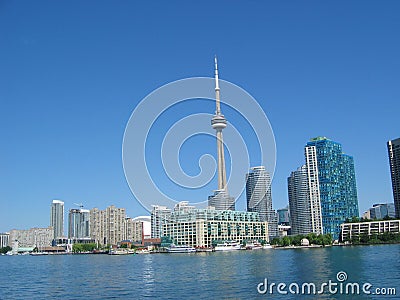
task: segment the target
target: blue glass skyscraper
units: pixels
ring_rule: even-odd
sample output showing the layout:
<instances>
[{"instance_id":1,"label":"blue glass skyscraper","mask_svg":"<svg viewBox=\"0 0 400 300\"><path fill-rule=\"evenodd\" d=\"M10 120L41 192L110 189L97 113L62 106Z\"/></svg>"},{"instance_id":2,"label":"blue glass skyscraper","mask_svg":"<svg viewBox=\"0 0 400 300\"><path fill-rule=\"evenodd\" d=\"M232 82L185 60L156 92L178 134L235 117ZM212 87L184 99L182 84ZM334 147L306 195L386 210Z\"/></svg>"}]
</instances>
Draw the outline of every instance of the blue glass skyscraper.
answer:
<instances>
[{"instance_id":1,"label":"blue glass skyscraper","mask_svg":"<svg viewBox=\"0 0 400 300\"><path fill-rule=\"evenodd\" d=\"M317 174L318 179L319 197L321 208L323 234L330 233L334 239L338 239L341 224L348 218L359 215L354 163L353 157L343 153L341 144L323 137L316 137L306 144L306 162L312 161L318 168L313 168ZM311 158L307 157L310 148L316 155Z\"/></svg>"}]
</instances>

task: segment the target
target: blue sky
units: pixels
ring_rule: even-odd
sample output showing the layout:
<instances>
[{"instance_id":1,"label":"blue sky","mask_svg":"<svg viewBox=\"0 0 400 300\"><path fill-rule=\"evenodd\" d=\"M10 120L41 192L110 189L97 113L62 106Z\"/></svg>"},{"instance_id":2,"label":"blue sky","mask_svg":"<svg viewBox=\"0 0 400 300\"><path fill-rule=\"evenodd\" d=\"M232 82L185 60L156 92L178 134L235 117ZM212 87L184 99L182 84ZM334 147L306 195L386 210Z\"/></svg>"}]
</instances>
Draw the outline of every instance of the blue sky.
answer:
<instances>
[{"instance_id":1,"label":"blue sky","mask_svg":"<svg viewBox=\"0 0 400 300\"><path fill-rule=\"evenodd\" d=\"M202 1L198 3L167 1L154 2L112 1L1 1L0 6L0 131L2 139L0 150L0 232L15 228L19 229L49 225L49 207L52 199L64 199L67 210L82 202L86 208L98 207L102 209L111 204L127 208L128 215L134 216L146 213L132 195L124 177L121 155L124 130L131 113L142 98L155 89L174 80L197 76L213 76L213 59L215 54L219 56L220 77L242 87L258 100L268 117L275 134L277 150L277 165L272 187L274 208L280 208L287 204L286 177L304 162L303 148L309 138L322 135L342 143L345 152L355 157L360 212L377 202L391 202L392 198L386 141L400 136L399 114L400 102L400 20L398 16L400 5L399 1L253 1L237 3L230 1ZM190 172L191 152L183 151L181 159ZM214 142L204 143L204 151L214 154L215 150L206 148Z\"/></svg>"}]
</instances>

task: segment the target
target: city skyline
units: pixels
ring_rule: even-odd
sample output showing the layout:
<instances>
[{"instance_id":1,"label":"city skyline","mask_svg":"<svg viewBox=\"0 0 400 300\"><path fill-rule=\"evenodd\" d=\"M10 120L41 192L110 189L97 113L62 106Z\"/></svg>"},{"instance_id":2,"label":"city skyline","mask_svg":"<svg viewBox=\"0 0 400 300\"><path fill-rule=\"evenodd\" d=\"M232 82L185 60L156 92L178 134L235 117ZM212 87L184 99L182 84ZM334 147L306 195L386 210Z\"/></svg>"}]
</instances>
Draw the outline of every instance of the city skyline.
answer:
<instances>
[{"instance_id":1,"label":"city skyline","mask_svg":"<svg viewBox=\"0 0 400 300\"><path fill-rule=\"evenodd\" d=\"M283 4L256 4L246 7L233 7L226 12L221 4L208 3L220 9L211 10L206 6L188 6L179 11L163 3L160 13L143 4L127 4L111 9L110 23L104 24L104 18L110 10L109 6L100 3L94 12L91 5L82 3L79 8L53 3L46 6L25 2L5 4L0 11L0 24L10 29L0 33L0 38L5 46L1 57L0 86L3 107L0 130L6 141L0 151L2 174L0 232L15 228L48 227L48 204L53 199L60 199L68 203L85 203L85 207L105 207L111 204L127 208L128 215L148 214L133 197L124 178L121 160L122 135L130 113L144 96L167 82L191 76L211 76L210 60L217 54L221 64L220 77L243 87L255 97L269 118L275 133L278 157L276 171L272 181L274 209L284 207L288 203L286 180L292 170L303 162L303 142L314 136L328 136L346 145L346 150L354 156L361 214L375 203L393 202L386 142L400 137L396 121L400 96L398 71L400 44L396 37L399 31L396 12L400 6L395 2L385 7L364 2L361 11L359 5L351 3L346 6L317 3L307 5L295 4L291 10ZM189 149L196 149L182 153L183 168L190 174L198 172L197 153L213 153L204 149L215 149L215 142L191 142ZM220 11L220 34L214 35L215 28L203 20L216 17L216 11ZM223 107L224 114L230 123L239 122L239 118ZM243 194L237 204L237 210L245 210L245 198ZM193 197L205 199L212 189L208 187L208 192L201 191ZM185 199L189 193L182 192L177 199ZM244 19L239 26L233 16ZM149 30L145 33L139 29L145 24ZM89 23L86 17L88 12L93 14ZM209 185L216 187L217 177ZM156 32L164 38L155 40ZM213 109L210 102L206 110ZM72 22L70 14L76 15Z\"/></svg>"}]
</instances>

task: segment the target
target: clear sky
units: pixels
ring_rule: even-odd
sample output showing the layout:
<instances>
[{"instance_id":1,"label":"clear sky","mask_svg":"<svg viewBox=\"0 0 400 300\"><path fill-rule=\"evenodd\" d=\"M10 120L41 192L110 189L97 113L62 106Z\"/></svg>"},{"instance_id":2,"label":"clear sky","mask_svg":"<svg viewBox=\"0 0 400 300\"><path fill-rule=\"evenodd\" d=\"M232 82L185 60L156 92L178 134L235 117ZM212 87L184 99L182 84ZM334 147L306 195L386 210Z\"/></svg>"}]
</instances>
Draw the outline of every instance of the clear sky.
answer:
<instances>
[{"instance_id":1,"label":"clear sky","mask_svg":"<svg viewBox=\"0 0 400 300\"><path fill-rule=\"evenodd\" d=\"M0 1L0 146L0 231L49 225L49 209L52 199L63 199L67 210L82 202L88 208L96 207L103 209L111 204L126 208L130 217L147 213L134 198L125 180L121 156L124 129L131 114L141 99L157 88L174 80L197 76L213 76L213 57L218 54L221 78L239 85L255 97L268 116L275 134L277 151L276 173L273 180L272 191L274 209L287 205L287 176L304 162L304 146L311 137L325 136L341 143L345 152L354 156L360 209L361 213L376 202L393 202L386 145L387 140L400 137L399 111L400 107L400 1L198 1L196 5L187 1L116 1ZM184 150L180 159L190 174L191 162L198 166L198 154L216 152L214 141L209 141L192 153ZM208 197L202 191L192 197ZM235 118L227 112L228 121L235 122Z\"/></svg>"}]
</instances>

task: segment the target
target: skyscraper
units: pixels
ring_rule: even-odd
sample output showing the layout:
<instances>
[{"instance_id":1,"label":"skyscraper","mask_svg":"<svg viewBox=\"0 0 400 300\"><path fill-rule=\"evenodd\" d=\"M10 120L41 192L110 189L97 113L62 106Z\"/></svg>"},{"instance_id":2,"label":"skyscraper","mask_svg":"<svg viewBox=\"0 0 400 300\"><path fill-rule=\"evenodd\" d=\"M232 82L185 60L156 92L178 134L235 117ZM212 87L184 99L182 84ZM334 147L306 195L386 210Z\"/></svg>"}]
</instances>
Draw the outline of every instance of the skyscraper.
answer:
<instances>
[{"instance_id":1,"label":"skyscraper","mask_svg":"<svg viewBox=\"0 0 400 300\"><path fill-rule=\"evenodd\" d=\"M89 228L90 220L90 211L82 208L78 209L71 209L69 212L69 221L68 234L68 238L79 239L86 238L90 238L90 226Z\"/></svg>"},{"instance_id":2,"label":"skyscraper","mask_svg":"<svg viewBox=\"0 0 400 300\"><path fill-rule=\"evenodd\" d=\"M293 171L288 179L288 193L290 214L291 226L291 233L295 235L303 234L307 234L313 232L318 233L322 233L322 219L319 205L319 213L313 215L319 217L318 222L319 226L313 228L311 224L311 208L309 191L308 186L308 182L307 169L306 165L301 166L295 171ZM314 226L316 223L314 221Z\"/></svg>"},{"instance_id":3,"label":"skyscraper","mask_svg":"<svg viewBox=\"0 0 400 300\"><path fill-rule=\"evenodd\" d=\"M317 160L317 152L315 146L310 145L305 147L305 156L306 164L308 196L309 206L310 220L311 232L318 234L324 233L323 228L322 218L321 197L320 191L319 172Z\"/></svg>"},{"instance_id":4,"label":"skyscraper","mask_svg":"<svg viewBox=\"0 0 400 300\"><path fill-rule=\"evenodd\" d=\"M227 127L227 122L224 116L221 112L220 101L220 93L218 71L217 59L215 56L215 82L216 104L216 110L214 115L211 121L212 128L216 130L217 148L218 174L218 190L214 191L214 195L208 197L208 205L214 207L218 210L235 210L235 202L233 197L230 197L227 189L226 174L225 162L224 155L224 147L222 130Z\"/></svg>"},{"instance_id":5,"label":"skyscraper","mask_svg":"<svg viewBox=\"0 0 400 300\"><path fill-rule=\"evenodd\" d=\"M392 184L393 195L395 208L395 214L396 218L400 218L400 138L388 141L387 143L389 159L391 176Z\"/></svg>"},{"instance_id":6,"label":"skyscraper","mask_svg":"<svg viewBox=\"0 0 400 300\"><path fill-rule=\"evenodd\" d=\"M260 215L260 221L267 221L268 223L269 236L272 237L278 236L277 221L277 217L276 212L272 209L271 179L269 173L266 171L264 166L260 166L251 168L251 172L246 175L246 189L247 207L247 211L252 212L258 212Z\"/></svg>"},{"instance_id":7,"label":"skyscraper","mask_svg":"<svg viewBox=\"0 0 400 300\"><path fill-rule=\"evenodd\" d=\"M56 239L64 237L64 202L59 200L53 200L51 205L50 220L50 224L53 228L54 234L54 239Z\"/></svg>"},{"instance_id":8,"label":"skyscraper","mask_svg":"<svg viewBox=\"0 0 400 300\"><path fill-rule=\"evenodd\" d=\"M311 209L311 218L312 222L318 222L318 197L321 206L321 210L323 233L330 233L334 239L338 238L340 230L340 226L346 219L355 216L359 216L354 164L353 157L343 154L342 148L341 144L330 140L324 137L312 138L305 147L305 151Z\"/></svg>"}]
</instances>

